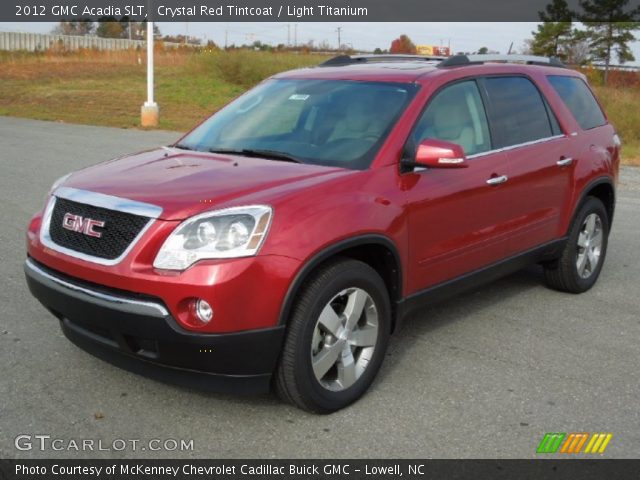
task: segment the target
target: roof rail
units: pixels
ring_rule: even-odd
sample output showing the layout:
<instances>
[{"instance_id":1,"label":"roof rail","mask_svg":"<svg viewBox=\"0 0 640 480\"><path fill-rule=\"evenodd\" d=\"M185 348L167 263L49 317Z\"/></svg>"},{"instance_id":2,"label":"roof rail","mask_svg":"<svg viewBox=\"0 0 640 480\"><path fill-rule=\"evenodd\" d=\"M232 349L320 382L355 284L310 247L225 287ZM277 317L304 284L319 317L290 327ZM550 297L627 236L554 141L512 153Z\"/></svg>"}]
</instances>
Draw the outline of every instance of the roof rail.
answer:
<instances>
[{"instance_id":1,"label":"roof rail","mask_svg":"<svg viewBox=\"0 0 640 480\"><path fill-rule=\"evenodd\" d=\"M542 65L562 68L566 68L563 62L559 59L555 57L546 57L530 55L508 54L472 54L470 55L458 55L447 58L440 63L437 67L447 67L462 66L487 63L523 63L529 65Z\"/></svg>"},{"instance_id":2,"label":"roof rail","mask_svg":"<svg viewBox=\"0 0 640 480\"><path fill-rule=\"evenodd\" d=\"M327 67L334 66L345 66L347 65L386 62L408 62L412 61L423 62L430 62L435 65L438 64L447 58L442 56L427 56L417 55L395 54L365 54L361 55L342 55L334 57L318 65Z\"/></svg>"}]
</instances>

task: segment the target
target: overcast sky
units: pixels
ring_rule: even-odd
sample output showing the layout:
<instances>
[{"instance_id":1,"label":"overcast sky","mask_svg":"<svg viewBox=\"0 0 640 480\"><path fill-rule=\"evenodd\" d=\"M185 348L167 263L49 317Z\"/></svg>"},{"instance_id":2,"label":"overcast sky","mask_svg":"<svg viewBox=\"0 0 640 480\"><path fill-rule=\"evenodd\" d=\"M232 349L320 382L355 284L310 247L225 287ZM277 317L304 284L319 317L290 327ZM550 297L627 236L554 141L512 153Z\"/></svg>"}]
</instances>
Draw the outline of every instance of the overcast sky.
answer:
<instances>
[{"instance_id":1,"label":"overcast sky","mask_svg":"<svg viewBox=\"0 0 640 480\"><path fill-rule=\"evenodd\" d=\"M437 22L432 23L298 23L296 28L294 23L248 23L162 22L158 24L163 34L186 34L214 41L219 45L224 45L226 31L229 44L251 43L256 40L272 44L287 43L288 31L290 31L290 40L292 44L297 29L297 43L305 43L312 39L317 44L324 41L337 47L337 28L341 26L341 43L352 45L355 50L372 50L377 47L384 49L389 47L393 39L406 32L416 44L443 45L450 45L453 51L475 51L484 46L505 54L513 41L514 51L519 51L536 27L536 22L506 22L484 23L480 22L454 23ZM18 31L48 33L54 27L54 23L0 23L0 31ZM637 61L633 64L640 64L640 42L635 42L632 47Z\"/></svg>"}]
</instances>

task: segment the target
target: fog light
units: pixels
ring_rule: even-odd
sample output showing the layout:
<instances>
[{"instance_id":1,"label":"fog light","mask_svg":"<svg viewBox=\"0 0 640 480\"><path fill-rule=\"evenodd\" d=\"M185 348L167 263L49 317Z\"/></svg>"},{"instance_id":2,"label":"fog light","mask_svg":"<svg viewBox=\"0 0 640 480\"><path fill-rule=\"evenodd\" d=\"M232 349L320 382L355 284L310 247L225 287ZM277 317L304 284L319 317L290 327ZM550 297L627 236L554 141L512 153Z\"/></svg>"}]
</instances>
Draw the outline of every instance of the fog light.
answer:
<instances>
[{"instance_id":1,"label":"fog light","mask_svg":"<svg viewBox=\"0 0 640 480\"><path fill-rule=\"evenodd\" d=\"M213 316L213 310L209 303L204 300L200 299L196 301L195 310L196 314L199 320L205 324L210 322Z\"/></svg>"}]
</instances>

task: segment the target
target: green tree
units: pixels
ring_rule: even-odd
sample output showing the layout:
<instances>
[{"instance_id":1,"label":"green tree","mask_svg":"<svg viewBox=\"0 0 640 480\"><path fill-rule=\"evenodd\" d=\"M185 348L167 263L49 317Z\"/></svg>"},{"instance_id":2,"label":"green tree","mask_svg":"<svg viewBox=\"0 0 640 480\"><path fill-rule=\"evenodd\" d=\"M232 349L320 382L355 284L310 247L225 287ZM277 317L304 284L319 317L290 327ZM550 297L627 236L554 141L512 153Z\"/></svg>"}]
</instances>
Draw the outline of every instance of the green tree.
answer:
<instances>
[{"instance_id":1,"label":"green tree","mask_svg":"<svg viewBox=\"0 0 640 480\"><path fill-rule=\"evenodd\" d=\"M546 6L544 11L539 11L538 15L541 21L546 22L561 22L570 23L575 16L575 13L570 10L566 1L567 0L552 0L552 2Z\"/></svg>"},{"instance_id":2,"label":"green tree","mask_svg":"<svg viewBox=\"0 0 640 480\"><path fill-rule=\"evenodd\" d=\"M131 39L135 39L135 35L137 22L131 20L129 16L124 16L119 20L122 30L121 38Z\"/></svg>"},{"instance_id":3,"label":"green tree","mask_svg":"<svg viewBox=\"0 0 640 480\"><path fill-rule=\"evenodd\" d=\"M126 24L119 21L115 17L112 16L108 17L101 17L98 21L98 26L96 30L97 36L105 38L123 38L126 33Z\"/></svg>"},{"instance_id":4,"label":"green tree","mask_svg":"<svg viewBox=\"0 0 640 480\"><path fill-rule=\"evenodd\" d=\"M531 44L531 52L535 55L564 58L566 57L566 52L573 40L572 21L573 14L568 7L566 0L554 0L547 5L544 11L538 12L539 17L542 23L537 26L537 32L532 32L533 40Z\"/></svg>"},{"instance_id":5,"label":"green tree","mask_svg":"<svg viewBox=\"0 0 640 480\"><path fill-rule=\"evenodd\" d=\"M609 68L614 55L620 63L636 60L628 44L635 40L634 31L640 28L640 22L635 21L640 15L640 6L626 11L629 0L580 0L580 5L584 12L580 19L586 28L585 34L589 44L592 59L605 62L604 83L607 83Z\"/></svg>"},{"instance_id":6,"label":"green tree","mask_svg":"<svg viewBox=\"0 0 640 480\"><path fill-rule=\"evenodd\" d=\"M55 34L68 35L84 36L89 35L93 32L94 28L94 23L90 20L84 19L73 20L67 21L64 20L59 22L59 23L51 32Z\"/></svg>"},{"instance_id":7,"label":"green tree","mask_svg":"<svg viewBox=\"0 0 640 480\"><path fill-rule=\"evenodd\" d=\"M98 21L98 25L95 32L97 36L105 38L130 38L136 40L142 40L146 39L147 21L140 22L130 21L130 18L125 16L119 19L112 16L107 17L101 17ZM157 38L161 35L157 24L154 24L154 34Z\"/></svg>"},{"instance_id":8,"label":"green tree","mask_svg":"<svg viewBox=\"0 0 640 480\"><path fill-rule=\"evenodd\" d=\"M489 50L488 49L488 48L484 46L479 49L478 49L477 53L480 54L487 54Z\"/></svg>"}]
</instances>

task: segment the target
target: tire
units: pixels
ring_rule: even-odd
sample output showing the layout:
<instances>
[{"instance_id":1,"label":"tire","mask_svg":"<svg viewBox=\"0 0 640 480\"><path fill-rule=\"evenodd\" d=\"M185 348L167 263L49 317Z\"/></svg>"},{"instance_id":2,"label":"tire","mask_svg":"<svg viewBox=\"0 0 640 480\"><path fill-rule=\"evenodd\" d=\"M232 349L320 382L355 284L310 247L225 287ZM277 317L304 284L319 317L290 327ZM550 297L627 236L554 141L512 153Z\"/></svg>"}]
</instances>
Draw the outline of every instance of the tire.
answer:
<instances>
[{"instance_id":1,"label":"tire","mask_svg":"<svg viewBox=\"0 0 640 480\"><path fill-rule=\"evenodd\" d=\"M345 407L357 400L365 393L374 379L383 361L391 330L391 307L388 293L384 282L377 272L365 263L353 259L339 258L321 267L304 284L292 310L283 349L274 380L276 391L281 399L304 410L317 413L329 413Z\"/></svg>"},{"instance_id":2,"label":"tire","mask_svg":"<svg viewBox=\"0 0 640 480\"><path fill-rule=\"evenodd\" d=\"M567 242L558 260L544 265L544 275L547 286L560 291L572 293L581 293L590 289L596 282L604 263L608 244L609 224L608 214L602 202L594 197L587 197L575 217L569 231Z\"/></svg>"}]
</instances>

